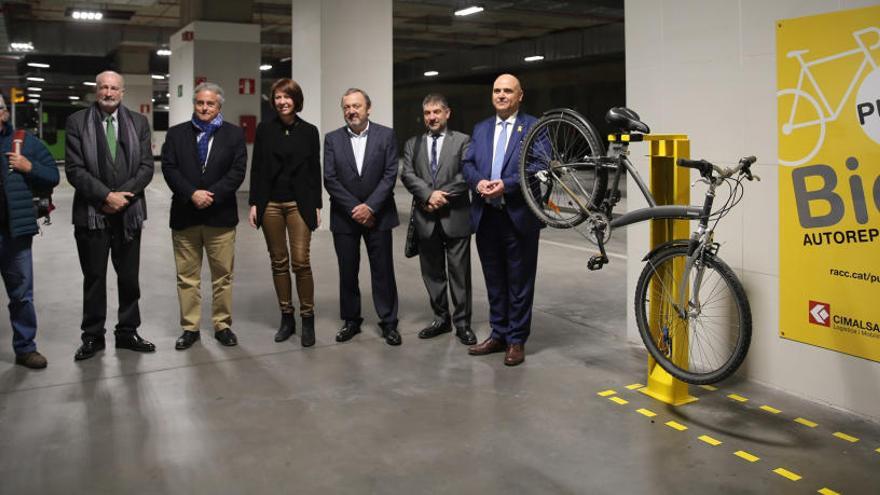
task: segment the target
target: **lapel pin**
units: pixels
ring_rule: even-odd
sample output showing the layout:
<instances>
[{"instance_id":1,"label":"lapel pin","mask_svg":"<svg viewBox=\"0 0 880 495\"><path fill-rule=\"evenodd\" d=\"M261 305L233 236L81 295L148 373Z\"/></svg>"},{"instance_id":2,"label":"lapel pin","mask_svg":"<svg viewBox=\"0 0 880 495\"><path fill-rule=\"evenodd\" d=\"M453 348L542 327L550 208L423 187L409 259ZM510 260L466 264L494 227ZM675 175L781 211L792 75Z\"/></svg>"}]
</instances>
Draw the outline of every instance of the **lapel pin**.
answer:
<instances>
[{"instance_id":1,"label":"lapel pin","mask_svg":"<svg viewBox=\"0 0 880 495\"><path fill-rule=\"evenodd\" d=\"M517 128L517 132L520 133L522 132L522 125L519 125Z\"/></svg>"}]
</instances>

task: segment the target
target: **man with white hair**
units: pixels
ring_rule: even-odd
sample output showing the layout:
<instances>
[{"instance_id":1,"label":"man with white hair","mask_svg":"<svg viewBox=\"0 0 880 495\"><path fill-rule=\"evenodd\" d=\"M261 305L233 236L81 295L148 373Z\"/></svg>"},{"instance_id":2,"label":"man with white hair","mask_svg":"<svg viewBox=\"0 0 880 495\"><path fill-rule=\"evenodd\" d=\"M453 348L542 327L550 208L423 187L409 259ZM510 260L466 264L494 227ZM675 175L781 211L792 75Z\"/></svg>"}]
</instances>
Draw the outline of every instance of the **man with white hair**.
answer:
<instances>
[{"instance_id":1,"label":"man with white hair","mask_svg":"<svg viewBox=\"0 0 880 495\"><path fill-rule=\"evenodd\" d=\"M114 71L105 71L96 76L96 103L68 117L66 129L65 171L67 179L74 188L73 213L74 234L84 279L83 292L82 344L75 354L75 360L89 359L105 348L106 292L106 277L108 257L112 260L117 276L119 302L117 323L114 334L116 348L151 353L156 347L136 333L141 323L139 308L139 270L141 231L147 214L144 190L152 179L154 170L149 123L144 116L129 110L121 104L125 90L123 77Z\"/></svg>"},{"instance_id":2,"label":"man with white hair","mask_svg":"<svg viewBox=\"0 0 880 495\"><path fill-rule=\"evenodd\" d=\"M215 84L205 81L194 88L192 119L168 129L162 152L162 169L164 177L173 194L170 216L170 223L177 274L177 285L180 308L180 322L183 332L174 346L179 350L187 349L200 339L201 294L200 287L203 253L207 255L212 279L212 323L215 339L224 346L237 346L237 338L232 329L232 293L234 250L238 214L236 192L246 175L247 155L244 134L241 128L224 120L221 110L224 99L223 89Z\"/></svg>"}]
</instances>

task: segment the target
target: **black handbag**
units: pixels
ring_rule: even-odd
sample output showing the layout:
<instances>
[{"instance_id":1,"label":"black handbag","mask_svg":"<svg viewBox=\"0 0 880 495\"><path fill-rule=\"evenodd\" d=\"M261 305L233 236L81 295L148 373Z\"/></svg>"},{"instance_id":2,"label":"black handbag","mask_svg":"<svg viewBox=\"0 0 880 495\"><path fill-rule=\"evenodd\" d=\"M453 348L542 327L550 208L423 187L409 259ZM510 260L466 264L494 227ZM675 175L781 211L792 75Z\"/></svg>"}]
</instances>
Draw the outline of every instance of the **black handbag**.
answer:
<instances>
[{"instance_id":1,"label":"black handbag","mask_svg":"<svg viewBox=\"0 0 880 495\"><path fill-rule=\"evenodd\" d=\"M415 216L417 205L415 199L413 199L410 217L407 232L404 253L405 257L410 258L414 257L419 254L418 247L418 235L415 224Z\"/></svg>"}]
</instances>

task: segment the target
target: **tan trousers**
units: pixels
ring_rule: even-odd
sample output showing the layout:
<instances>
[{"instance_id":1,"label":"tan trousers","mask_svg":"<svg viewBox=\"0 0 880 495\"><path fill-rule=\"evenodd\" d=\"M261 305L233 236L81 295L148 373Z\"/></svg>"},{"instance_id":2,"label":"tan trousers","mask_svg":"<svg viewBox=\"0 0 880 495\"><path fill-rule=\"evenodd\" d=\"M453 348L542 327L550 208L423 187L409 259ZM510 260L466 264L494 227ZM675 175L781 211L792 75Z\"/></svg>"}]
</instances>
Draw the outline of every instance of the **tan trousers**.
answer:
<instances>
[{"instance_id":1,"label":"tan trousers","mask_svg":"<svg viewBox=\"0 0 880 495\"><path fill-rule=\"evenodd\" d=\"M183 230L172 230L173 247L177 272L177 288L180 307L180 324L184 331L199 331L201 311L201 275L203 252L207 254L212 282L212 322L215 332L231 328L232 292L235 234L235 228L200 226L194 226Z\"/></svg>"},{"instance_id":2,"label":"tan trousers","mask_svg":"<svg viewBox=\"0 0 880 495\"><path fill-rule=\"evenodd\" d=\"M291 278L290 274L291 268L295 276L301 316L312 316L314 309L314 284L310 261L310 246L311 232L299 213L296 202L269 202L263 215L262 226L270 258L274 285L280 308L283 313L293 313Z\"/></svg>"}]
</instances>

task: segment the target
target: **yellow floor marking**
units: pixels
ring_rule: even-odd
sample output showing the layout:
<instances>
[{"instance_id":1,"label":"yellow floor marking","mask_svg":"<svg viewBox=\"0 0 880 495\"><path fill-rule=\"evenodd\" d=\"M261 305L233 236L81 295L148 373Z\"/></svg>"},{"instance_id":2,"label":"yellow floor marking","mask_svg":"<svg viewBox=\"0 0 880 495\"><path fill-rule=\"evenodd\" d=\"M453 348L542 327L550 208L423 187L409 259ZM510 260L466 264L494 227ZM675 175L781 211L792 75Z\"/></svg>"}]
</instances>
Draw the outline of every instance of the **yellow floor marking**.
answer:
<instances>
[{"instance_id":1,"label":"yellow floor marking","mask_svg":"<svg viewBox=\"0 0 880 495\"><path fill-rule=\"evenodd\" d=\"M814 428L818 426L818 424L812 421L799 417L794 420L794 421L805 426L812 428Z\"/></svg>"},{"instance_id":2,"label":"yellow floor marking","mask_svg":"<svg viewBox=\"0 0 880 495\"><path fill-rule=\"evenodd\" d=\"M765 411L773 414L777 414L781 413L781 411L768 405L764 405L759 408Z\"/></svg>"},{"instance_id":3,"label":"yellow floor marking","mask_svg":"<svg viewBox=\"0 0 880 495\"><path fill-rule=\"evenodd\" d=\"M669 421L664 424L669 427L679 431L683 431L688 429L688 427L677 422L673 421Z\"/></svg>"},{"instance_id":4,"label":"yellow floor marking","mask_svg":"<svg viewBox=\"0 0 880 495\"><path fill-rule=\"evenodd\" d=\"M778 468L773 470L773 472L792 481L797 481L803 478L799 475L783 468Z\"/></svg>"},{"instance_id":5,"label":"yellow floor marking","mask_svg":"<svg viewBox=\"0 0 880 495\"><path fill-rule=\"evenodd\" d=\"M818 489L818 493L824 495L840 495L839 493L828 488L823 488L819 490Z\"/></svg>"},{"instance_id":6,"label":"yellow floor marking","mask_svg":"<svg viewBox=\"0 0 880 495\"><path fill-rule=\"evenodd\" d=\"M859 439L850 435L840 432L836 432L832 435L843 440L845 440L852 443L855 443L859 441Z\"/></svg>"},{"instance_id":7,"label":"yellow floor marking","mask_svg":"<svg viewBox=\"0 0 880 495\"><path fill-rule=\"evenodd\" d=\"M711 385L700 385L700 388L702 388L709 391L717 391L718 389L718 388Z\"/></svg>"},{"instance_id":8,"label":"yellow floor marking","mask_svg":"<svg viewBox=\"0 0 880 495\"><path fill-rule=\"evenodd\" d=\"M623 405L628 404L628 401L617 396L613 396L608 399L620 405Z\"/></svg>"},{"instance_id":9,"label":"yellow floor marking","mask_svg":"<svg viewBox=\"0 0 880 495\"><path fill-rule=\"evenodd\" d=\"M629 390L636 390L644 387L644 385L639 383L635 383L633 384L628 385L624 388L626 388Z\"/></svg>"},{"instance_id":10,"label":"yellow floor marking","mask_svg":"<svg viewBox=\"0 0 880 495\"><path fill-rule=\"evenodd\" d=\"M635 411L647 417L653 417L657 415L656 413L647 409L642 408Z\"/></svg>"},{"instance_id":11,"label":"yellow floor marking","mask_svg":"<svg viewBox=\"0 0 880 495\"><path fill-rule=\"evenodd\" d=\"M722 442L707 435L703 435L699 437L698 438L698 439L710 445L715 446L722 444L724 442Z\"/></svg>"},{"instance_id":12,"label":"yellow floor marking","mask_svg":"<svg viewBox=\"0 0 880 495\"><path fill-rule=\"evenodd\" d=\"M733 400L740 402L747 402L748 400L747 398L736 394L729 394L727 397Z\"/></svg>"},{"instance_id":13,"label":"yellow floor marking","mask_svg":"<svg viewBox=\"0 0 880 495\"><path fill-rule=\"evenodd\" d=\"M616 394L616 391L612 389L610 389L600 392L599 392L596 394L602 397L605 397Z\"/></svg>"},{"instance_id":14,"label":"yellow floor marking","mask_svg":"<svg viewBox=\"0 0 880 495\"><path fill-rule=\"evenodd\" d=\"M752 463L756 462L761 459L760 458L754 455L744 451L741 450L736 452L733 454L747 461Z\"/></svg>"}]
</instances>

